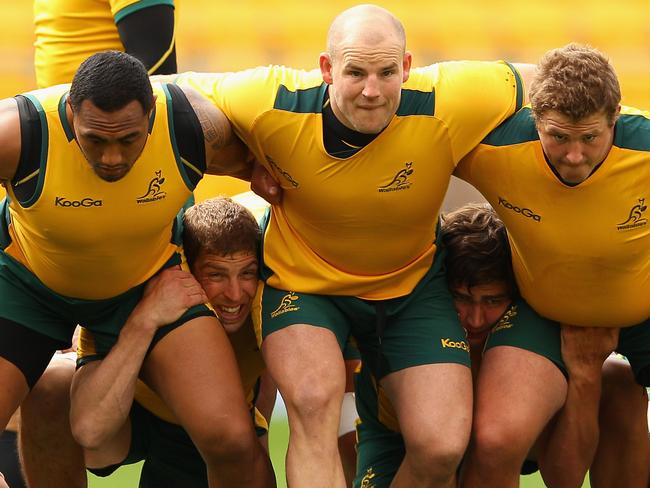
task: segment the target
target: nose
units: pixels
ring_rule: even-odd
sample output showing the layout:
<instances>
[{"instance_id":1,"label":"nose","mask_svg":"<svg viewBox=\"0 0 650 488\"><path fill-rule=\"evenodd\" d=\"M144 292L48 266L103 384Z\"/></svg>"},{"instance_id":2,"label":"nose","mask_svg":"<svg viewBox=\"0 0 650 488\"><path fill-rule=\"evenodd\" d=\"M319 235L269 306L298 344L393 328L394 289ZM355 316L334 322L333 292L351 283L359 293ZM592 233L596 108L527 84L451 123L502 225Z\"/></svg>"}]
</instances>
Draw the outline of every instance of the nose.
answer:
<instances>
[{"instance_id":1,"label":"nose","mask_svg":"<svg viewBox=\"0 0 650 488\"><path fill-rule=\"evenodd\" d=\"M475 304L471 306L467 313L466 317L467 327L471 329L478 329L482 328L485 324L485 319L480 305Z\"/></svg>"},{"instance_id":2,"label":"nose","mask_svg":"<svg viewBox=\"0 0 650 488\"><path fill-rule=\"evenodd\" d=\"M569 145L565 157L566 161L571 164L579 164L583 162L584 158L584 154L582 144L578 142L574 142Z\"/></svg>"},{"instance_id":3,"label":"nose","mask_svg":"<svg viewBox=\"0 0 650 488\"><path fill-rule=\"evenodd\" d=\"M369 98L374 98L378 97L380 93L379 90L379 85L377 77L374 75L369 75L366 79L363 91L362 93L364 97Z\"/></svg>"},{"instance_id":4,"label":"nose","mask_svg":"<svg viewBox=\"0 0 650 488\"><path fill-rule=\"evenodd\" d=\"M117 145L107 145L103 151L101 160L102 164L109 166L116 166L122 164L123 158L122 153Z\"/></svg>"},{"instance_id":5,"label":"nose","mask_svg":"<svg viewBox=\"0 0 650 488\"><path fill-rule=\"evenodd\" d=\"M242 288L238 280L229 280L227 285L224 291L224 296L229 300L233 302L240 302L242 295Z\"/></svg>"}]
</instances>

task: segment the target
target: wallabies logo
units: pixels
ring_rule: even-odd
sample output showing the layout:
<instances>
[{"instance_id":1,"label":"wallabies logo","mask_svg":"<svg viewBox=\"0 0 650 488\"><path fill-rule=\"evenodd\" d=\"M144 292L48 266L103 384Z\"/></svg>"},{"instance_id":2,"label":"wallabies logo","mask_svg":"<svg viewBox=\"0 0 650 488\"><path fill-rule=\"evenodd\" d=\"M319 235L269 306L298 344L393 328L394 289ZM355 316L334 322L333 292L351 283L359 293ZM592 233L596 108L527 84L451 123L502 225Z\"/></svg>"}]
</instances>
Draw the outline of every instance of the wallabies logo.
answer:
<instances>
[{"instance_id":1,"label":"wallabies logo","mask_svg":"<svg viewBox=\"0 0 650 488\"><path fill-rule=\"evenodd\" d=\"M165 179L162 175L162 170L155 171L155 175L149 183L148 188L146 193L140 197L136 199L137 203L145 203L160 200L166 197L166 192L161 189L161 188L165 181Z\"/></svg>"}]
</instances>

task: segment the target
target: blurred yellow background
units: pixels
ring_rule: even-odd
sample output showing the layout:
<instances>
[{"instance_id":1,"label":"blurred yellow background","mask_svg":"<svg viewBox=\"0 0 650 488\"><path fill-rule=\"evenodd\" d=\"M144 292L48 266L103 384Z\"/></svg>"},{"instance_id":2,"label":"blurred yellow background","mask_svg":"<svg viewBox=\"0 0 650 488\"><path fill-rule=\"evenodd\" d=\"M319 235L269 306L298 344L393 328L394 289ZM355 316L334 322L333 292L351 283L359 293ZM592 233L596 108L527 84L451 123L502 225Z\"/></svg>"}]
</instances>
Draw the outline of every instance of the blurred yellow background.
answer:
<instances>
[{"instance_id":1,"label":"blurred yellow background","mask_svg":"<svg viewBox=\"0 0 650 488\"><path fill-rule=\"evenodd\" d=\"M423 65L447 59L503 59L520 62L535 62L545 50L573 41L588 43L608 53L619 74L623 87L624 103L650 109L650 4L647 0L597 1L575 0L548 0L536 3L508 0L406 0L377 2L401 18L406 28L408 47L414 54L414 65ZM284 64L296 67L313 68L324 45L328 25L337 13L358 2L337 0L310 2L290 0L241 0L231 3L209 0L177 0L177 44L179 70L228 71L264 64ZM4 65L0 79L0 96L4 97L34 88L32 2L4 0L2 7L4 21L0 34L0 55Z\"/></svg>"},{"instance_id":2,"label":"blurred yellow background","mask_svg":"<svg viewBox=\"0 0 650 488\"><path fill-rule=\"evenodd\" d=\"M648 0L624 0L617 2L602 0L549 0L534 3L510 0L406 0L377 2L396 14L404 23L407 34L407 47L414 53L414 65L419 66L442 60L461 59L504 59L514 62L535 62L547 50L573 41L587 43L602 50L610 57L620 77L624 104L650 110L650 4ZM228 71L266 64L280 64L309 69L317 67L318 53L324 49L327 29L335 14L359 2L337 0L310 2L291 0L240 0L233 4L212 0L176 0L178 65L180 71ZM4 60L0 84L0 99L34 88L32 3L24 0L11 2L4 0L1 8L4 20L0 35L0 59ZM247 190L249 185L239 181L209 177L197 189L197 200L219 193L231 194ZM465 187L463 191L450 192L458 197L447 201L445 208L451 208L469 199L481 199L472 189Z\"/></svg>"}]
</instances>

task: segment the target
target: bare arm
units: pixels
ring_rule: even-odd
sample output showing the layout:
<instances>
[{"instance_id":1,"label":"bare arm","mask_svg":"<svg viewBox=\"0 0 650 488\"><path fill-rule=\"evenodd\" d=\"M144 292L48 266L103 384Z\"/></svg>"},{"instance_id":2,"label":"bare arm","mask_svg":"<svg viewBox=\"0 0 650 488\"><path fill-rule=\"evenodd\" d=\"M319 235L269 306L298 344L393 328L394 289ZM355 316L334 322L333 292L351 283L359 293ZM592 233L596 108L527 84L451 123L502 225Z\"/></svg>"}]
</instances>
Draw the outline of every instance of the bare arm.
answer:
<instances>
[{"instance_id":1,"label":"bare arm","mask_svg":"<svg viewBox=\"0 0 650 488\"><path fill-rule=\"evenodd\" d=\"M544 481L550 486L565 487L580 486L594 457L598 443L599 433L598 421L602 371L603 363L618 344L619 329L578 327L563 324L561 333L562 343L562 355L569 375L566 401L549 435L548 443L540 456L540 467Z\"/></svg>"},{"instance_id":2,"label":"bare arm","mask_svg":"<svg viewBox=\"0 0 650 488\"><path fill-rule=\"evenodd\" d=\"M529 101L528 92L531 83L533 79L536 72L537 66L533 64L514 63L515 68L520 72L525 89L525 97L523 103L525 106Z\"/></svg>"},{"instance_id":3,"label":"bare arm","mask_svg":"<svg viewBox=\"0 0 650 488\"><path fill-rule=\"evenodd\" d=\"M181 87L193 108L202 127L206 146L206 173L210 174L231 176L249 181L252 173L252 160L247 148L234 133L230 123L222 111L211 102L196 91L188 87Z\"/></svg>"},{"instance_id":4,"label":"bare arm","mask_svg":"<svg viewBox=\"0 0 650 488\"><path fill-rule=\"evenodd\" d=\"M21 146L21 136L19 115L17 101L13 98L0 100L0 184L6 185L14 176L16 172L20 156Z\"/></svg>"},{"instance_id":5,"label":"bare arm","mask_svg":"<svg viewBox=\"0 0 650 488\"><path fill-rule=\"evenodd\" d=\"M121 331L118 340L104 360L92 362L80 368L74 375L71 390L71 408L70 417L73 435L84 448L92 450L100 449L118 433L127 419L134 397L136 381L149 346L157 329L176 320L190 307L207 301L204 291L191 274L177 269L168 269L151 279L140 302L133 311Z\"/></svg>"}]
</instances>

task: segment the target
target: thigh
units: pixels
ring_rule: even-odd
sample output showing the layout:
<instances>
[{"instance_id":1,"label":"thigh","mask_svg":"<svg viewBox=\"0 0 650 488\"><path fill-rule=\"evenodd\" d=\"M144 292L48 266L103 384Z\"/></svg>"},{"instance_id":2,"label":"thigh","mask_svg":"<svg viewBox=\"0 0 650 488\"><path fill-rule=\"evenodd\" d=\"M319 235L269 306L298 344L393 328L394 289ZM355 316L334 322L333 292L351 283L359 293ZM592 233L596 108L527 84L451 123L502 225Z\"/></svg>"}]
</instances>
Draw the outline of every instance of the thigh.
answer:
<instances>
[{"instance_id":1,"label":"thigh","mask_svg":"<svg viewBox=\"0 0 650 488\"><path fill-rule=\"evenodd\" d=\"M225 332L214 317L201 316L190 320L166 335L155 345L145 360L142 371L145 382L159 394L191 436L208 431L219 432L231 425L251 424L251 436L254 436L237 366L232 348Z\"/></svg>"},{"instance_id":2,"label":"thigh","mask_svg":"<svg viewBox=\"0 0 650 488\"><path fill-rule=\"evenodd\" d=\"M381 384L395 410L401 432L408 450L411 443L419 448L428 445L435 450L443 445L455 452L463 452L469 440L472 418L472 380L470 368L465 365L456 363L438 363L417 366L400 370L386 376L381 380Z\"/></svg>"},{"instance_id":3,"label":"thigh","mask_svg":"<svg viewBox=\"0 0 650 488\"><path fill-rule=\"evenodd\" d=\"M505 346L495 346L485 352L477 380L474 413L474 426L481 432L500 432L499 438L510 439L524 449L530 449L534 442L551 419L563 406L566 395L567 382L562 372L552 361L541 355L517 347Z\"/></svg>"}]
</instances>

